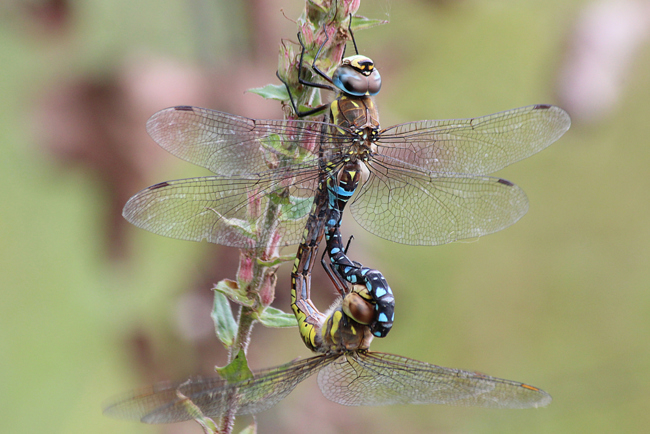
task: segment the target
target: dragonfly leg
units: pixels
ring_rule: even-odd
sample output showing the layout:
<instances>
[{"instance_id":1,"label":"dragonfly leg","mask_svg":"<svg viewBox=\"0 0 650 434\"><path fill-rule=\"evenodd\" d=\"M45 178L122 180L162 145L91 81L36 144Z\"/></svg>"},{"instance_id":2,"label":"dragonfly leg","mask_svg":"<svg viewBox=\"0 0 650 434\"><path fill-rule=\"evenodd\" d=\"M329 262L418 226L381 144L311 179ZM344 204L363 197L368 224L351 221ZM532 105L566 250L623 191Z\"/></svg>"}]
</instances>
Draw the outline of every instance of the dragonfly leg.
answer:
<instances>
[{"instance_id":1,"label":"dragonfly leg","mask_svg":"<svg viewBox=\"0 0 650 434\"><path fill-rule=\"evenodd\" d=\"M299 82L304 85L335 91L337 89L332 86L316 83L306 81L301 78L301 73L303 66L303 59L306 48L302 40L301 34L298 32L298 39L300 44L302 48L299 66ZM316 64L317 59L319 58L323 48L329 40L329 37L325 31L325 41L321 44L313 61L311 66L314 71L329 83L334 84L331 78L319 68Z\"/></svg>"},{"instance_id":2,"label":"dragonfly leg","mask_svg":"<svg viewBox=\"0 0 650 434\"><path fill-rule=\"evenodd\" d=\"M296 116L301 117L309 116L322 111L329 107L329 104L325 104L309 110L301 111L298 108L294 100L290 87L286 81L280 76L278 71L276 71L276 75L279 80L284 84L289 96L290 102Z\"/></svg>"},{"instance_id":3,"label":"dragonfly leg","mask_svg":"<svg viewBox=\"0 0 650 434\"><path fill-rule=\"evenodd\" d=\"M349 17L349 21L348 30L355 49L355 54L358 55L359 53L352 29L352 25L351 27L352 21L352 14L350 14ZM345 57L345 50L344 48L343 57Z\"/></svg>"},{"instance_id":4,"label":"dragonfly leg","mask_svg":"<svg viewBox=\"0 0 650 434\"><path fill-rule=\"evenodd\" d=\"M347 255L351 242L354 238L353 234L352 236L351 234L346 245L345 250L344 248L344 253Z\"/></svg>"},{"instance_id":5,"label":"dragonfly leg","mask_svg":"<svg viewBox=\"0 0 650 434\"><path fill-rule=\"evenodd\" d=\"M344 297L348 293L350 292L348 288L348 282L338 273L337 273L332 264L328 264L325 259L326 251L324 251L321 258L321 263L325 271L340 295Z\"/></svg>"}]
</instances>

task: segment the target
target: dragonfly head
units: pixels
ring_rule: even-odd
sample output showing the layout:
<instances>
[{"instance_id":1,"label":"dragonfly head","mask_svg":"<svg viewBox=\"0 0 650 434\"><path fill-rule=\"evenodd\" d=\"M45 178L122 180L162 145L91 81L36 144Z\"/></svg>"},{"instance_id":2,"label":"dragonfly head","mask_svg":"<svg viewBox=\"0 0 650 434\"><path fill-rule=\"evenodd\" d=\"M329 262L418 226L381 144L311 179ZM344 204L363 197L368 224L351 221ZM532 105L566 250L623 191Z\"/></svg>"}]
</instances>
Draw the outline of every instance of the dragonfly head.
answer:
<instances>
[{"instance_id":1,"label":"dragonfly head","mask_svg":"<svg viewBox=\"0 0 650 434\"><path fill-rule=\"evenodd\" d=\"M381 77L378 71L374 66L374 62L368 57L360 55L354 55L343 59L341 65L337 68L332 77L333 84L344 93L355 96L374 96L381 90Z\"/></svg>"},{"instance_id":2,"label":"dragonfly head","mask_svg":"<svg viewBox=\"0 0 650 434\"><path fill-rule=\"evenodd\" d=\"M367 325L373 322L375 315L374 309L372 305L358 294L353 292L344 296L342 308L344 313L360 324Z\"/></svg>"},{"instance_id":3,"label":"dragonfly head","mask_svg":"<svg viewBox=\"0 0 650 434\"><path fill-rule=\"evenodd\" d=\"M328 311L324 313L325 318L320 327L320 335L322 339L322 345L315 350L318 352L330 352L339 353L343 351L368 350L373 337L370 327L358 321L373 321L374 313L372 305L357 293L349 293L343 298L338 298Z\"/></svg>"}]
</instances>

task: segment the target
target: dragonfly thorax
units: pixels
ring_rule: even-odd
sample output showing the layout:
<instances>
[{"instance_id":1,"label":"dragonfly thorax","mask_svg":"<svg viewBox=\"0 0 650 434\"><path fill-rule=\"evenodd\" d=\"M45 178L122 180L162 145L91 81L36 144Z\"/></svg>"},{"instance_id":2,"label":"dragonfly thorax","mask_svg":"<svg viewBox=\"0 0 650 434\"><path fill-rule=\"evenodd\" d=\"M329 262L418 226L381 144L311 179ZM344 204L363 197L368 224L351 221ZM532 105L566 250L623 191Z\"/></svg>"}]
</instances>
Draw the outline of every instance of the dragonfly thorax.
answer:
<instances>
[{"instance_id":1,"label":"dragonfly thorax","mask_svg":"<svg viewBox=\"0 0 650 434\"><path fill-rule=\"evenodd\" d=\"M375 144L379 136L380 125L378 112L372 97L368 96L355 97L353 96L341 95L330 104L330 117L332 121L337 126L332 133L347 137L351 142L351 146L348 150L349 154L356 154L358 158L364 161L378 150Z\"/></svg>"},{"instance_id":2,"label":"dragonfly thorax","mask_svg":"<svg viewBox=\"0 0 650 434\"><path fill-rule=\"evenodd\" d=\"M353 127L355 139L353 141L353 147L356 153L362 161L367 161L371 155L373 153L377 152L377 148L376 141L378 137L378 125L370 125L366 124L361 128Z\"/></svg>"},{"instance_id":3,"label":"dragonfly thorax","mask_svg":"<svg viewBox=\"0 0 650 434\"><path fill-rule=\"evenodd\" d=\"M374 96L381 90L381 77L377 69L374 68L374 63L370 58L360 55L356 55L345 58L332 76L332 81L335 86L345 94L356 96Z\"/></svg>"},{"instance_id":4,"label":"dragonfly thorax","mask_svg":"<svg viewBox=\"0 0 650 434\"><path fill-rule=\"evenodd\" d=\"M340 353L344 351L365 350L369 349L373 336L368 326L358 322L347 314L344 310L344 305L353 306L351 313L358 316L360 320L364 321L368 319L373 320L369 317L374 315L374 310L372 304L366 300L359 294L352 292L343 298L339 298L330 308L325 314L326 318L323 323L320 331L323 345L315 350L319 352L332 353ZM365 290L365 287L358 285L361 291Z\"/></svg>"}]
</instances>

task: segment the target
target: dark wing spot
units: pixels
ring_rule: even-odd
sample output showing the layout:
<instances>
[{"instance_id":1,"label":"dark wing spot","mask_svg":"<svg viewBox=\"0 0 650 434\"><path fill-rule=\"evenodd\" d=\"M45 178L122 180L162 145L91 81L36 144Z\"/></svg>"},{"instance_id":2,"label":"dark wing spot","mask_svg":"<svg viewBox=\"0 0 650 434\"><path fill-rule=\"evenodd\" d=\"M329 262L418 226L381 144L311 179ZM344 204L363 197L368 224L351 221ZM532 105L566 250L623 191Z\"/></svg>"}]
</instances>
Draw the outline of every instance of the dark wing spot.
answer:
<instances>
[{"instance_id":1,"label":"dark wing spot","mask_svg":"<svg viewBox=\"0 0 650 434\"><path fill-rule=\"evenodd\" d=\"M166 187L170 185L168 182L163 182L156 184L149 187L148 186L148 190L153 190Z\"/></svg>"},{"instance_id":2,"label":"dark wing spot","mask_svg":"<svg viewBox=\"0 0 650 434\"><path fill-rule=\"evenodd\" d=\"M539 104L534 106L534 109L543 110L550 109L552 106L548 104Z\"/></svg>"},{"instance_id":3,"label":"dark wing spot","mask_svg":"<svg viewBox=\"0 0 650 434\"><path fill-rule=\"evenodd\" d=\"M193 107L189 106L177 106L173 108L176 110L183 111L193 111Z\"/></svg>"},{"instance_id":4,"label":"dark wing spot","mask_svg":"<svg viewBox=\"0 0 650 434\"><path fill-rule=\"evenodd\" d=\"M499 180L498 178L498 182L507 186L513 186L515 185L511 182L505 179L500 178Z\"/></svg>"}]
</instances>

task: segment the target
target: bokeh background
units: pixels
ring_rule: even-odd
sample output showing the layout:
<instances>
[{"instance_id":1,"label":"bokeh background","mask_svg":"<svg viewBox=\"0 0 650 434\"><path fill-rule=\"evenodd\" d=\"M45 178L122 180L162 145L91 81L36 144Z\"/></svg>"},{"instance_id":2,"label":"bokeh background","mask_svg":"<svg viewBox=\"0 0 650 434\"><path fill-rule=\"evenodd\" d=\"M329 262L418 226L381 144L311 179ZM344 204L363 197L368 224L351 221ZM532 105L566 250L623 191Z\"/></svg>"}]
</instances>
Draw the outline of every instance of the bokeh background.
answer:
<instances>
[{"instance_id":1,"label":"bokeh background","mask_svg":"<svg viewBox=\"0 0 650 434\"><path fill-rule=\"evenodd\" d=\"M352 257L383 271L397 296L396 323L388 339L374 341L373 350L394 353L445 366L475 370L540 386L555 397L549 408L516 411L436 406L346 408L325 400L311 377L275 408L257 416L259 432L500 433L646 432L650 423L650 174L650 81L650 2L638 0L600 1L409 1L363 0L359 14L392 22L357 34L360 51L374 59L385 82L377 100L385 126L411 120L477 116L534 103L557 103L572 113L572 130L547 150L498 173L521 186L530 197L530 212L511 229L476 240L437 247L409 247L382 241L348 221L343 233L355 235ZM0 433L201 433L194 422L158 427L109 419L101 415L102 404L115 393L154 381L210 372L212 366L226 362L209 317L212 283L235 276L238 250L167 239L128 226L119 215L130 194L158 181L208 173L169 156L146 136L144 121L157 110L171 105L194 104L253 117L282 117L279 105L243 91L274 82L279 38L295 39L295 25L283 16L298 18L302 1L124 1L13 0L0 5L0 147L0 294ZM252 368L264 368L309 355L294 329L272 330L256 326L249 356ZM314 277L318 305L325 309L334 292L320 271ZM281 270L275 306L288 311L288 267ZM244 428L252 418L241 417L238 427Z\"/></svg>"}]
</instances>

